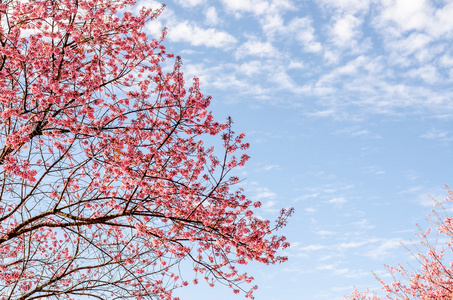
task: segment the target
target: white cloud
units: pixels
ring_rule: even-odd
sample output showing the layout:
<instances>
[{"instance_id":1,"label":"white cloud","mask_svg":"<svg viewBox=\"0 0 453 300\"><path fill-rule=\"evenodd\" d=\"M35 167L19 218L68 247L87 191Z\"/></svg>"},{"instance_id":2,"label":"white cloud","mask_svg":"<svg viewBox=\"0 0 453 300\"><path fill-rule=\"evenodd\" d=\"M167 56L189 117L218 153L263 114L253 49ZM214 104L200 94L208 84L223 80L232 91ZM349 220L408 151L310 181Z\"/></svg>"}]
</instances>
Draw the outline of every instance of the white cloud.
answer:
<instances>
[{"instance_id":1,"label":"white cloud","mask_svg":"<svg viewBox=\"0 0 453 300\"><path fill-rule=\"evenodd\" d=\"M177 3L185 7L192 7L200 5L206 2L205 0L176 0Z\"/></svg>"},{"instance_id":2,"label":"white cloud","mask_svg":"<svg viewBox=\"0 0 453 300\"><path fill-rule=\"evenodd\" d=\"M417 171L413 170L409 170L405 172L406 178L411 181L413 181L419 178L420 176L420 175Z\"/></svg>"},{"instance_id":3,"label":"white cloud","mask_svg":"<svg viewBox=\"0 0 453 300\"><path fill-rule=\"evenodd\" d=\"M387 256L392 253L396 249L400 247L401 247L401 240L398 238L392 238L394 239L383 240L385 241L380 241L378 246L373 246L372 250L368 250L365 254L367 256L372 258L373 259L377 259L382 260L383 257Z\"/></svg>"},{"instance_id":4,"label":"white cloud","mask_svg":"<svg viewBox=\"0 0 453 300\"><path fill-rule=\"evenodd\" d=\"M236 18L241 18L247 14L251 14L260 24L263 31L267 37L272 39L277 32L279 35L286 34L292 39L294 38L294 34L288 32L288 30L284 23L283 13L289 10L296 10L296 7L292 4L290 0L222 0L225 11L234 14Z\"/></svg>"},{"instance_id":5,"label":"white cloud","mask_svg":"<svg viewBox=\"0 0 453 300\"><path fill-rule=\"evenodd\" d=\"M373 241L374 240L369 240L365 241L357 241L345 243L341 243L334 246L333 248L343 251L353 248L357 248L369 243Z\"/></svg>"},{"instance_id":6,"label":"white cloud","mask_svg":"<svg viewBox=\"0 0 453 300\"><path fill-rule=\"evenodd\" d=\"M453 57L449 55L445 54L446 55L441 56L439 60L439 67L445 68L449 68L453 67Z\"/></svg>"},{"instance_id":7,"label":"white cloud","mask_svg":"<svg viewBox=\"0 0 453 300\"><path fill-rule=\"evenodd\" d=\"M325 71L325 75L321 76L321 77L316 84L318 86L325 86L332 87L335 82L339 81L343 82L342 77L347 76L354 76L358 74L360 70L370 62L368 58L364 56L360 56L343 65L338 67L334 69L329 73Z\"/></svg>"},{"instance_id":8,"label":"white cloud","mask_svg":"<svg viewBox=\"0 0 453 300\"><path fill-rule=\"evenodd\" d=\"M328 202L332 204L336 204L340 205L349 202L343 197L336 197L338 198L334 198L328 201Z\"/></svg>"},{"instance_id":9,"label":"white cloud","mask_svg":"<svg viewBox=\"0 0 453 300\"><path fill-rule=\"evenodd\" d=\"M195 76L199 78L202 85L203 86L209 86L213 84L213 79L214 81L212 74L216 72L216 68L210 68L204 64L197 64L191 63L193 64L187 64L183 65L184 74L186 78L191 78L195 77Z\"/></svg>"},{"instance_id":10,"label":"white cloud","mask_svg":"<svg viewBox=\"0 0 453 300\"><path fill-rule=\"evenodd\" d=\"M344 135L346 135L350 137L358 137L377 138L381 138L381 136L374 134L369 130L367 129L363 129L362 126L356 125L348 127L347 127L334 131L334 133Z\"/></svg>"},{"instance_id":11,"label":"white cloud","mask_svg":"<svg viewBox=\"0 0 453 300\"><path fill-rule=\"evenodd\" d=\"M185 21L169 27L168 32L168 38L175 42L188 42L194 46L202 46L218 48L226 50L231 48L238 42L233 36L226 32L220 31L214 28L202 28L195 24Z\"/></svg>"},{"instance_id":12,"label":"white cloud","mask_svg":"<svg viewBox=\"0 0 453 300\"><path fill-rule=\"evenodd\" d=\"M356 39L361 36L360 26L362 25L362 20L359 19L352 15L346 15L336 20L331 30L331 34L333 43L337 46L342 47L357 47Z\"/></svg>"},{"instance_id":13,"label":"white cloud","mask_svg":"<svg viewBox=\"0 0 453 300\"><path fill-rule=\"evenodd\" d=\"M318 231L315 233L322 236L331 235L335 235L336 233L331 231L321 230L319 231Z\"/></svg>"},{"instance_id":14,"label":"white cloud","mask_svg":"<svg viewBox=\"0 0 453 300\"><path fill-rule=\"evenodd\" d=\"M145 28L148 34L154 38L160 37L163 28L167 26L168 33L166 38L173 42L185 42L189 43L193 46L201 46L217 48L224 50L232 49L237 42L236 38L228 33L211 27L209 28L204 28L200 26L194 21L185 20L181 21L175 13L175 12L167 7L164 10L161 16L147 23ZM150 8L157 7L158 2L152 1L148 2L142 1L137 6L145 4L145 6Z\"/></svg>"},{"instance_id":15,"label":"white cloud","mask_svg":"<svg viewBox=\"0 0 453 300\"><path fill-rule=\"evenodd\" d=\"M239 94L243 94L248 95L253 94L254 98L260 95L267 96L270 94L271 87L256 83L252 80L258 75L269 71L269 65L267 69L261 67L263 62L257 60L256 63L250 62L239 65L228 63L218 63L213 65L208 62L184 64L184 73L186 78L191 78L195 76L199 77L203 90L208 91L208 92L213 89L230 90L234 90ZM228 97L227 94L224 100L235 104L239 97ZM262 142L261 136L259 139L255 139L254 142ZM249 76L251 77L245 77L244 75Z\"/></svg>"},{"instance_id":16,"label":"white cloud","mask_svg":"<svg viewBox=\"0 0 453 300\"><path fill-rule=\"evenodd\" d=\"M344 14L344 13L348 14L365 13L369 10L370 4L370 0L319 0L318 3L325 9L330 9L337 10L339 14Z\"/></svg>"},{"instance_id":17,"label":"white cloud","mask_svg":"<svg viewBox=\"0 0 453 300\"><path fill-rule=\"evenodd\" d=\"M432 39L429 35L419 32L415 32L411 34L406 38L402 38L394 40L388 43L389 50L395 51L404 55L405 56L410 55L419 50L421 50L428 46Z\"/></svg>"},{"instance_id":18,"label":"white cloud","mask_svg":"<svg viewBox=\"0 0 453 300\"><path fill-rule=\"evenodd\" d=\"M286 70L280 67L281 68L275 69L274 68L273 76L269 79L270 81L275 83L276 85L284 90L289 90L293 92L297 93L301 90L297 86L297 85L292 78L286 71Z\"/></svg>"},{"instance_id":19,"label":"white cloud","mask_svg":"<svg viewBox=\"0 0 453 300\"><path fill-rule=\"evenodd\" d=\"M445 199L446 195L445 189L437 186L437 187L428 188L421 186L415 186L402 191L398 194L404 194L408 195L407 198L411 201L415 202L423 207L433 207L435 202L441 202Z\"/></svg>"},{"instance_id":20,"label":"white cloud","mask_svg":"<svg viewBox=\"0 0 453 300\"><path fill-rule=\"evenodd\" d=\"M327 265L322 265L317 267L317 270L327 270L331 271L336 269L336 264L331 264Z\"/></svg>"},{"instance_id":21,"label":"white cloud","mask_svg":"<svg viewBox=\"0 0 453 300\"><path fill-rule=\"evenodd\" d=\"M283 17L279 14L267 14L260 22L263 30L269 39L273 39L277 34L280 38L283 37L290 41L296 40L303 48L305 52L320 52L322 49L322 45L317 40L314 27L312 25L313 20L309 17L295 17L285 25Z\"/></svg>"},{"instance_id":22,"label":"white cloud","mask_svg":"<svg viewBox=\"0 0 453 300\"><path fill-rule=\"evenodd\" d=\"M340 54L336 51L326 50L323 57L327 64L332 64L337 63L340 59Z\"/></svg>"},{"instance_id":23,"label":"white cloud","mask_svg":"<svg viewBox=\"0 0 453 300\"><path fill-rule=\"evenodd\" d=\"M302 195L296 198L296 201L304 201L312 198L316 198L320 196L320 193L318 192L316 192L314 193Z\"/></svg>"},{"instance_id":24,"label":"white cloud","mask_svg":"<svg viewBox=\"0 0 453 300\"><path fill-rule=\"evenodd\" d=\"M258 194L256 197L256 199L267 198L273 198L276 194L274 193L265 192ZM275 202L271 200L269 200L262 206L264 210L265 209L268 210L273 208L275 204Z\"/></svg>"},{"instance_id":25,"label":"white cloud","mask_svg":"<svg viewBox=\"0 0 453 300\"><path fill-rule=\"evenodd\" d=\"M419 68L413 69L407 72L407 74L409 77L421 79L426 82L430 84L435 84L435 83L440 81L441 80L440 76L435 67L428 65L429 66L424 66Z\"/></svg>"},{"instance_id":26,"label":"white cloud","mask_svg":"<svg viewBox=\"0 0 453 300\"><path fill-rule=\"evenodd\" d=\"M262 1L256 0L258 1L250 0L224 0L222 1L226 9L231 11L234 12L250 12L259 15L265 12L269 7L269 3L266 1Z\"/></svg>"},{"instance_id":27,"label":"white cloud","mask_svg":"<svg viewBox=\"0 0 453 300\"><path fill-rule=\"evenodd\" d=\"M327 109L325 110L318 110L305 113L307 116L315 118L319 118L336 117L334 116L338 114L337 110L333 109Z\"/></svg>"},{"instance_id":28,"label":"white cloud","mask_svg":"<svg viewBox=\"0 0 453 300\"><path fill-rule=\"evenodd\" d=\"M303 46L305 51L310 52L320 52L322 49L322 45L316 41L315 33L314 35L315 30L312 25L312 21L309 17L299 18L297 17L290 21L290 22L286 28L282 29L287 35L292 36Z\"/></svg>"},{"instance_id":29,"label":"white cloud","mask_svg":"<svg viewBox=\"0 0 453 300\"><path fill-rule=\"evenodd\" d=\"M423 0L385 0L378 3L375 16L372 23L376 29L377 32L383 36L384 45L394 52L399 54L394 57L400 57L400 61L406 61L406 56L410 55L418 51L422 51L418 58L423 60L425 56L429 57L434 49L431 44L434 42L441 41L440 38L451 38L453 35L453 20L451 16L453 13L453 3L447 3L442 7L434 7L431 1ZM440 47L442 49L446 44ZM429 45L432 49L427 48Z\"/></svg>"},{"instance_id":30,"label":"white cloud","mask_svg":"<svg viewBox=\"0 0 453 300\"><path fill-rule=\"evenodd\" d=\"M206 10L205 15L206 13L206 23L210 25L216 25L220 23L220 19L218 15L215 7L210 7Z\"/></svg>"},{"instance_id":31,"label":"white cloud","mask_svg":"<svg viewBox=\"0 0 453 300\"><path fill-rule=\"evenodd\" d=\"M442 130L434 129L432 129L428 131L421 135L420 136L421 138L432 139L443 141L447 141L451 140L451 136L450 138L449 132Z\"/></svg>"},{"instance_id":32,"label":"white cloud","mask_svg":"<svg viewBox=\"0 0 453 300\"><path fill-rule=\"evenodd\" d=\"M284 12L294 9L290 3L266 0L224 1L222 7L205 6L201 21L212 26L223 22L218 20L222 8L232 13L249 14L260 24L266 35L262 37L254 36L244 36L249 39L240 41L226 29L204 27L194 21L179 21L168 7L155 23L154 37L164 25L169 28L168 40L232 51L241 64L217 64L216 68L202 69L192 75L204 74L203 84L223 89L235 88L239 92L263 100L272 98L272 92L283 91L316 99L318 106L305 106L304 113L310 116L340 119L363 120L363 115L368 113L395 114L403 108L418 112L430 112L434 114L447 116L453 110L452 93L438 91L428 86L453 79L453 72L450 67L453 63L453 55L444 53L447 47L437 43L431 29L427 27L406 32L392 22L395 15L385 13L390 7L401 5L398 1L373 2L373 15L366 15L375 21L364 25L365 15L370 9L370 1L342 0L320 0L319 4L325 11L330 24L314 28L312 17L299 14L296 18ZM325 60L316 66L312 60L301 59L282 44L282 40L299 43L303 51L318 54ZM368 43L363 29L370 25L382 36L376 47L382 40L384 53L379 56L369 53L368 45L375 44L374 36ZM423 12L433 21L434 16L448 12L451 6L445 4L443 8ZM357 135L368 136L368 132L364 130ZM302 101L296 100L291 104L300 105ZM404 73L394 67L405 67ZM419 85L421 79L428 85ZM353 53L363 53L359 57ZM396 31L389 34L391 28ZM298 72L288 70L303 70Z\"/></svg>"},{"instance_id":33,"label":"white cloud","mask_svg":"<svg viewBox=\"0 0 453 300\"><path fill-rule=\"evenodd\" d=\"M276 195L276 193L271 192L268 188L264 187L257 187L256 190L257 190L255 195L254 195L253 199L257 201L259 200L271 198L271 199L275 197ZM266 208L269 208L275 204L273 201L269 201L265 204Z\"/></svg>"},{"instance_id":34,"label":"white cloud","mask_svg":"<svg viewBox=\"0 0 453 300\"><path fill-rule=\"evenodd\" d=\"M137 3L133 8L135 9L135 13L138 13L142 7L145 7L147 9L152 9L154 10L162 8L162 3L154 0L141 0L137 2ZM165 11L169 10L167 9L169 8L165 8Z\"/></svg>"},{"instance_id":35,"label":"white cloud","mask_svg":"<svg viewBox=\"0 0 453 300\"><path fill-rule=\"evenodd\" d=\"M240 46L237 50L235 54L237 58L242 58L246 56L267 57L272 57L276 55L277 53L277 49L273 47L273 45L269 42L261 42L254 38L252 38Z\"/></svg>"},{"instance_id":36,"label":"white cloud","mask_svg":"<svg viewBox=\"0 0 453 300\"><path fill-rule=\"evenodd\" d=\"M369 225L369 224L368 220L364 219L361 220L350 224L356 228L367 229L372 229L376 227L373 225Z\"/></svg>"},{"instance_id":37,"label":"white cloud","mask_svg":"<svg viewBox=\"0 0 453 300\"><path fill-rule=\"evenodd\" d=\"M265 14L275 14L282 10L292 9L293 7L289 0L273 0L269 1L257 0L221 0L226 10L235 13L237 17L241 17L241 13L251 13L257 16Z\"/></svg>"},{"instance_id":38,"label":"white cloud","mask_svg":"<svg viewBox=\"0 0 453 300\"><path fill-rule=\"evenodd\" d=\"M370 134L370 131L368 130L357 130L359 131L355 131L351 133L352 138L353 137L358 136L365 136Z\"/></svg>"},{"instance_id":39,"label":"white cloud","mask_svg":"<svg viewBox=\"0 0 453 300\"><path fill-rule=\"evenodd\" d=\"M260 20L262 28L266 35L271 37L276 33L280 33L284 32L285 28L283 17L279 14L269 14L264 17Z\"/></svg>"},{"instance_id":40,"label":"white cloud","mask_svg":"<svg viewBox=\"0 0 453 300\"><path fill-rule=\"evenodd\" d=\"M359 56L353 60L349 61L346 65L342 66L337 69L338 74L343 75L352 75L357 74L360 68L365 68L368 64L370 62L368 57L363 56ZM374 71L372 69L372 67L370 71Z\"/></svg>"},{"instance_id":41,"label":"white cloud","mask_svg":"<svg viewBox=\"0 0 453 300\"><path fill-rule=\"evenodd\" d=\"M431 86L440 83L445 83L445 79L441 78L440 72L432 66L419 66L412 64L414 70L421 69L417 71L408 72L406 68L404 73L388 65L388 58L383 56L373 57L366 55L361 55L337 67L332 68L328 71L324 70L323 74L317 79L312 80L304 86L306 95L312 95L318 98L318 103L322 105L312 112L308 112L307 115L330 117L341 119L350 118L361 120L365 114L383 114L392 115L397 114L399 109L404 108L406 113L428 113L434 116L443 117L450 117L453 111L453 91L435 89ZM420 84L420 79L428 84Z\"/></svg>"},{"instance_id":42,"label":"white cloud","mask_svg":"<svg viewBox=\"0 0 453 300\"><path fill-rule=\"evenodd\" d=\"M312 207L307 207L309 208L305 208L305 211L309 213L313 213L317 211L318 210Z\"/></svg>"},{"instance_id":43,"label":"white cloud","mask_svg":"<svg viewBox=\"0 0 453 300\"><path fill-rule=\"evenodd\" d=\"M435 36L448 35L446 36L451 37L453 26L453 18L451 17L453 14L453 3L448 3L442 8L436 10L433 16L428 24L429 28L431 34Z\"/></svg>"},{"instance_id":44,"label":"white cloud","mask_svg":"<svg viewBox=\"0 0 453 300\"><path fill-rule=\"evenodd\" d=\"M250 61L239 65L237 69L240 74L244 74L248 76L252 76L261 72L262 70L262 63L258 60L253 60L255 61Z\"/></svg>"},{"instance_id":45,"label":"white cloud","mask_svg":"<svg viewBox=\"0 0 453 300\"><path fill-rule=\"evenodd\" d=\"M281 167L278 165L272 164L274 165L268 165L263 168L265 171L269 171L271 170L278 169Z\"/></svg>"},{"instance_id":46,"label":"white cloud","mask_svg":"<svg viewBox=\"0 0 453 300\"><path fill-rule=\"evenodd\" d=\"M402 191L398 192L398 194L410 194L421 191L422 189L423 191L423 187L421 186L413 186L413 187L406 189Z\"/></svg>"},{"instance_id":47,"label":"white cloud","mask_svg":"<svg viewBox=\"0 0 453 300\"><path fill-rule=\"evenodd\" d=\"M444 44L440 44L436 42L436 43L432 44L427 47L420 49L414 54L414 58L416 59L416 63L423 66L425 65L432 64L432 61L444 53L447 46Z\"/></svg>"},{"instance_id":48,"label":"white cloud","mask_svg":"<svg viewBox=\"0 0 453 300\"><path fill-rule=\"evenodd\" d=\"M427 23L429 22L429 18L428 14L432 9L425 0L385 0L380 2L380 13L376 21L377 21L380 27L393 25L393 28L399 30L397 31L387 31L399 35L410 30L420 30L426 27ZM394 28L395 24L398 28Z\"/></svg>"},{"instance_id":49,"label":"white cloud","mask_svg":"<svg viewBox=\"0 0 453 300\"><path fill-rule=\"evenodd\" d=\"M327 248L326 247L322 245L310 245L302 247L301 247L296 250L303 251L315 251L323 249Z\"/></svg>"},{"instance_id":50,"label":"white cloud","mask_svg":"<svg viewBox=\"0 0 453 300\"><path fill-rule=\"evenodd\" d=\"M372 166L370 166L363 168L363 169L366 174L383 175L387 173L384 171L379 167L375 165Z\"/></svg>"},{"instance_id":51,"label":"white cloud","mask_svg":"<svg viewBox=\"0 0 453 300\"><path fill-rule=\"evenodd\" d=\"M305 67L304 63L300 61L290 61L289 66L288 64L287 69L291 70L292 69L304 69Z\"/></svg>"},{"instance_id":52,"label":"white cloud","mask_svg":"<svg viewBox=\"0 0 453 300\"><path fill-rule=\"evenodd\" d=\"M442 198L436 198L436 196L432 196L427 194L421 194L415 199L418 204L423 207L427 207L432 208L436 202L433 200L440 201L442 200Z\"/></svg>"}]
</instances>

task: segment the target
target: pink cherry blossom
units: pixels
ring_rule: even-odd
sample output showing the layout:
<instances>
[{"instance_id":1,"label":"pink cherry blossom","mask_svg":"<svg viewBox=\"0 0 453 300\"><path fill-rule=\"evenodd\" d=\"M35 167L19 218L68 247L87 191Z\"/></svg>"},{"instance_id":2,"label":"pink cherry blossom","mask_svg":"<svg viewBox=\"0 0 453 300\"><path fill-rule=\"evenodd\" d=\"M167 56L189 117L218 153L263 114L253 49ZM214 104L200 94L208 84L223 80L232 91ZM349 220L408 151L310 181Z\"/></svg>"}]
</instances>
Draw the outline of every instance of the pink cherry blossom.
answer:
<instances>
[{"instance_id":1,"label":"pink cherry blossom","mask_svg":"<svg viewBox=\"0 0 453 300\"><path fill-rule=\"evenodd\" d=\"M453 297L453 264L450 259L453 249L451 244L453 239L453 227L452 218L447 214L445 209L442 208L442 212L434 211L435 220L429 217L429 220L437 227L438 235L435 239L439 240L443 235L446 241L445 245L437 245L431 242L430 235L431 228L416 235L420 238L419 245L413 244L415 251L410 251L420 266L410 266L406 268L401 265L395 267L387 266L388 271L390 272L394 281L389 284L375 275L381 284L383 291L388 295L384 298L379 296L375 293L370 293L369 290L362 292L355 290L344 299L359 300L403 299L406 300L416 299L431 300L451 300ZM447 187L449 195L445 200L446 206L453 202L453 192ZM435 202L435 205L441 206L439 202ZM441 213L445 214L444 218L441 217ZM421 250L425 249L426 253Z\"/></svg>"},{"instance_id":2,"label":"pink cherry blossom","mask_svg":"<svg viewBox=\"0 0 453 300\"><path fill-rule=\"evenodd\" d=\"M134 0L22 0L0 2L0 137L2 148L0 154L1 177L0 218L0 299L51 299L58 298L77 299L84 294L98 299L178 299L171 296L174 288L188 285L190 279L175 275L181 262L188 259L194 266L194 284L199 273L212 285L217 281L229 285L235 294L241 291L251 300L256 287L246 288L254 277L239 272L235 266L255 260L269 265L287 260L276 252L289 246L284 237L275 235L275 231L283 227L293 210L282 210L275 225L254 216L253 210L262 204L250 201L235 185L241 180L232 174L237 167L245 164L249 157L245 152L249 146L243 133L235 134L231 117L221 124L208 109L212 98L202 95L197 77L188 86L183 76L181 58L167 52L163 43L167 30L158 38L148 37L144 31L146 24L157 18L163 9L136 9ZM207 135L218 136L220 147L207 146L202 142ZM168 72L164 71L171 63L174 67Z\"/></svg>"}]
</instances>

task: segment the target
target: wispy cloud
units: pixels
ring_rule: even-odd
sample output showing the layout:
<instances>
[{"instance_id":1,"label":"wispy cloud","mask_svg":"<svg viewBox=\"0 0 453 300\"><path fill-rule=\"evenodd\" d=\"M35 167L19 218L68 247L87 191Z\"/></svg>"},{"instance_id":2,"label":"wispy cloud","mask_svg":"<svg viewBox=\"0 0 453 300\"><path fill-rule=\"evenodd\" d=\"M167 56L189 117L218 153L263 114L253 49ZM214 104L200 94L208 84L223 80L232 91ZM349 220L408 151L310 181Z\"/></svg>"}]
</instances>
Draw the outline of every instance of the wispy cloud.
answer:
<instances>
[{"instance_id":1,"label":"wispy cloud","mask_svg":"<svg viewBox=\"0 0 453 300\"><path fill-rule=\"evenodd\" d=\"M218 25L221 21L219 15L218 17L217 9L214 7L212 6L208 8L205 13L206 17L206 23L209 25Z\"/></svg>"},{"instance_id":2,"label":"wispy cloud","mask_svg":"<svg viewBox=\"0 0 453 300\"><path fill-rule=\"evenodd\" d=\"M438 140L443 141L448 141L452 140L448 131L447 131L436 129L434 129L434 128L430 130L419 136L422 138Z\"/></svg>"},{"instance_id":3,"label":"wispy cloud","mask_svg":"<svg viewBox=\"0 0 453 300\"><path fill-rule=\"evenodd\" d=\"M257 200L267 199L270 198L274 198L276 195L277 194L272 192L267 188L260 188L256 189L258 190L254 197L253 198ZM266 208L271 208L275 203L272 201L270 201L266 203Z\"/></svg>"},{"instance_id":4,"label":"wispy cloud","mask_svg":"<svg viewBox=\"0 0 453 300\"><path fill-rule=\"evenodd\" d=\"M301 18L297 17L290 21L288 25L280 29L280 33L289 36L294 37L303 47L305 51L310 52L319 52L323 49L321 43L317 41L315 34L315 30L312 25L312 21L309 17L305 17Z\"/></svg>"},{"instance_id":5,"label":"wispy cloud","mask_svg":"<svg viewBox=\"0 0 453 300\"><path fill-rule=\"evenodd\" d=\"M315 251L320 250L325 248L325 246L321 245L307 245L309 246L300 247L296 250L299 251Z\"/></svg>"},{"instance_id":6,"label":"wispy cloud","mask_svg":"<svg viewBox=\"0 0 453 300\"><path fill-rule=\"evenodd\" d=\"M184 21L173 25L169 27L168 32L168 38L175 42L187 42L194 46L203 46L217 48L226 50L227 49L231 49L237 43L237 39L229 33L212 28L203 28L192 22Z\"/></svg>"},{"instance_id":7,"label":"wispy cloud","mask_svg":"<svg viewBox=\"0 0 453 300\"><path fill-rule=\"evenodd\" d=\"M370 166L363 168L363 170L366 174L383 175L387 173L378 166L374 165L372 166Z\"/></svg>"},{"instance_id":8,"label":"wispy cloud","mask_svg":"<svg viewBox=\"0 0 453 300\"><path fill-rule=\"evenodd\" d=\"M275 164L270 164L272 165L267 165L261 168L261 170L268 171L279 169L280 169L280 166Z\"/></svg>"},{"instance_id":9,"label":"wispy cloud","mask_svg":"<svg viewBox=\"0 0 453 300\"><path fill-rule=\"evenodd\" d=\"M357 47L357 43L356 39L361 36L361 32L360 27L363 21L353 15L348 15L342 16L336 20L334 24L331 29L331 39L333 44L339 47Z\"/></svg>"},{"instance_id":10,"label":"wispy cloud","mask_svg":"<svg viewBox=\"0 0 453 300\"><path fill-rule=\"evenodd\" d=\"M321 231L317 231L316 234L322 236L326 236L335 235L336 233L332 231L320 230Z\"/></svg>"},{"instance_id":11,"label":"wispy cloud","mask_svg":"<svg viewBox=\"0 0 453 300\"><path fill-rule=\"evenodd\" d=\"M207 1L205 0L176 0L177 3L185 7L192 7L200 5L205 3Z\"/></svg>"},{"instance_id":12,"label":"wispy cloud","mask_svg":"<svg viewBox=\"0 0 453 300\"><path fill-rule=\"evenodd\" d=\"M259 0L221 0L226 10L236 15L236 17L241 17L243 13L251 13L256 16L260 16L268 14L275 14L282 10L286 10L294 8L290 1L286 0L273 0L269 1Z\"/></svg>"},{"instance_id":13,"label":"wispy cloud","mask_svg":"<svg viewBox=\"0 0 453 300\"><path fill-rule=\"evenodd\" d=\"M312 207L308 207L304 209L305 211L309 213L313 213L317 211L317 209Z\"/></svg>"},{"instance_id":14,"label":"wispy cloud","mask_svg":"<svg viewBox=\"0 0 453 300\"><path fill-rule=\"evenodd\" d=\"M366 219L362 219L359 221L353 222L351 225L357 228L368 230L366 229L372 229L376 227L375 225L371 225L369 221Z\"/></svg>"},{"instance_id":15,"label":"wispy cloud","mask_svg":"<svg viewBox=\"0 0 453 300\"><path fill-rule=\"evenodd\" d=\"M373 246L370 250L366 251L365 255L370 257L373 259L378 259L382 260L383 257L387 256L393 252L397 248L403 247L401 245L401 239L397 238L392 238L394 239L382 240L377 242L378 244L377 246Z\"/></svg>"},{"instance_id":16,"label":"wispy cloud","mask_svg":"<svg viewBox=\"0 0 453 300\"><path fill-rule=\"evenodd\" d=\"M328 201L328 203L334 204L337 205L341 205L348 202L344 197L336 197L338 198L334 198Z\"/></svg>"},{"instance_id":17,"label":"wispy cloud","mask_svg":"<svg viewBox=\"0 0 453 300\"><path fill-rule=\"evenodd\" d=\"M237 50L235 54L237 58L242 58L246 56L267 57L271 57L277 55L277 49L269 42L263 42L253 37L252 37L240 46Z\"/></svg>"},{"instance_id":18,"label":"wispy cloud","mask_svg":"<svg viewBox=\"0 0 453 300\"><path fill-rule=\"evenodd\" d=\"M216 68L202 66L202 71L211 77L210 81L216 88L235 89L251 97L257 101L280 98L274 96L283 91L296 95L289 101L273 101L273 105L298 105L304 102L304 114L311 117L332 118L339 120L366 120L366 115L375 114L396 115L402 108L407 113L431 115L442 117L453 115L453 92L438 89L435 85L453 81L453 72L449 66L453 64L453 54L449 52L447 45L437 42L453 31L453 22L447 17L453 9L453 3L435 8L426 1L416 0L408 6L403 0L381 2L350 0L322 0L317 3L328 17L325 24L314 26L313 18L309 15L300 14L296 17L288 18L286 14L297 10L296 4L289 1L239 0L222 0L222 6L208 6L208 2L201 0L190 0L183 5L194 7L204 7L205 20L186 20L175 17L175 12L168 8L158 20L150 23L148 30L156 37L164 26L169 27L168 40L198 47L216 48L230 54L241 62L233 67L220 59ZM220 15L231 13L242 19L247 14L266 35L249 34L258 28L239 34L230 32L226 23L220 20ZM319 59L297 60L300 55L293 50L300 49ZM156 1L142 2L148 6L159 6ZM297 48L287 47L295 43L299 44ZM359 135L369 134L366 128ZM307 103L303 99L314 99Z\"/></svg>"},{"instance_id":19,"label":"wispy cloud","mask_svg":"<svg viewBox=\"0 0 453 300\"><path fill-rule=\"evenodd\" d=\"M329 10L334 12L332 13L343 14L363 14L369 11L370 5L371 0L320 0L319 3L324 10Z\"/></svg>"}]
</instances>

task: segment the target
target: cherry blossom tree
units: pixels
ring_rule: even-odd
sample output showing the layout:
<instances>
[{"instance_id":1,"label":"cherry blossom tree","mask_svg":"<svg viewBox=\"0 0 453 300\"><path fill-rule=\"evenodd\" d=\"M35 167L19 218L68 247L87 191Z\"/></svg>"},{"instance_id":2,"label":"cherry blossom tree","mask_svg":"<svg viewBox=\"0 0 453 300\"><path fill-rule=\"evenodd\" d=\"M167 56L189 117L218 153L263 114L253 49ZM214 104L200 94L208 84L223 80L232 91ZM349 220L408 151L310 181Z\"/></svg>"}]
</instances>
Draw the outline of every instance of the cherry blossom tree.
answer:
<instances>
[{"instance_id":1,"label":"cherry blossom tree","mask_svg":"<svg viewBox=\"0 0 453 300\"><path fill-rule=\"evenodd\" d=\"M444 206L435 200L435 205L441 208L440 210L433 210L433 216L428 215L428 220L436 226L437 230L437 236L433 239L429 228L425 233L420 228L420 234L415 234L420 240L420 247L413 243L414 250L407 248L412 254L420 266L418 270L414 268L409 270L400 264L396 267L386 266L393 278L393 282L388 284L375 275L382 285L382 289L386 292L385 298L379 296L375 293L370 294L368 290L364 292L356 290L344 299L359 300L404 299L405 300L449 300L453 299L453 217L450 217L445 207L450 206L453 201L453 191L447 187L449 195L445 200ZM439 241L442 241L443 247L437 245Z\"/></svg>"},{"instance_id":2,"label":"cherry blossom tree","mask_svg":"<svg viewBox=\"0 0 453 300\"><path fill-rule=\"evenodd\" d=\"M178 299L171 295L174 288L197 283L200 276L211 285L220 283L231 287L236 294L242 290L249 299L256 286L246 289L242 283L250 283L254 277L238 271L238 266L253 261L269 264L286 261L276 253L289 245L283 236L274 235L274 231L284 226L293 209L282 210L275 224L255 216L253 211L261 203L249 201L235 184L240 180L230 171L245 164L248 157L243 151L249 147L242 134L233 134L231 118L224 123L216 122L208 109L210 99L200 92L198 78L186 88L183 77L181 59L168 53L162 43L165 36L150 40L143 30L146 23L156 18L162 10L142 9L136 14L133 0L0 0L0 299ZM218 135L220 148L204 147L203 136ZM193 268L193 277L187 278L178 271L182 263Z\"/></svg>"}]
</instances>

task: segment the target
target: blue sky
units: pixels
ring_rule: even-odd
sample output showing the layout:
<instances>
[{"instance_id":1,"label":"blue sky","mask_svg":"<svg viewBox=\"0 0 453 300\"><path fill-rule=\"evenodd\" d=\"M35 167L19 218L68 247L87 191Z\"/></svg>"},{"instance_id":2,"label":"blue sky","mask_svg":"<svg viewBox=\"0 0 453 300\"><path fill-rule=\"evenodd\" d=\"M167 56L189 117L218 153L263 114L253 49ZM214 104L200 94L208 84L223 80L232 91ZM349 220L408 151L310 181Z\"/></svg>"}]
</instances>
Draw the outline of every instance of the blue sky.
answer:
<instances>
[{"instance_id":1,"label":"blue sky","mask_svg":"<svg viewBox=\"0 0 453 300\"><path fill-rule=\"evenodd\" d=\"M185 77L199 76L204 93L213 97L212 111L222 121L229 115L233 117L236 131L246 133L251 146L249 164L237 172L245 179L243 186L249 198L263 202L259 215L274 219L280 207L295 207L296 213L283 232L293 245L286 252L289 262L276 266L248 265L247 270L254 275L259 288L255 295L258 300L291 300L340 299L354 288L379 290L379 285L371 273L372 269L387 282L391 280L382 264L418 265L399 243L413 240L417 222L423 227L427 226L426 215L433 208L428 194L441 201L446 195L444 184L452 184L448 171L452 163L453 119L453 2L446 0L242 0L167 0L164 13L145 28L150 36L158 37L163 26L168 27L167 50L183 57ZM208 299L244 299L223 287L209 288L202 285L177 291L183 300ZM158 1L138 1L137 6L158 7Z\"/></svg>"}]
</instances>

